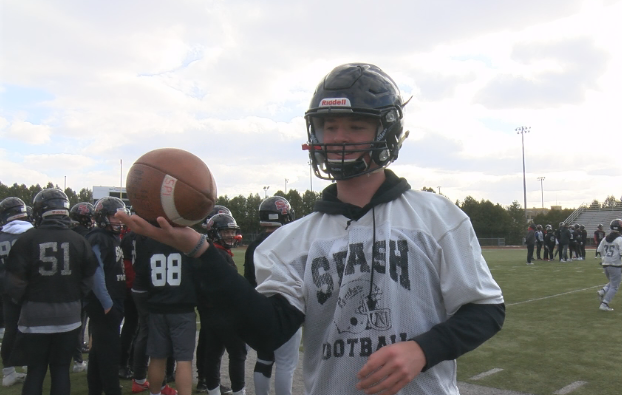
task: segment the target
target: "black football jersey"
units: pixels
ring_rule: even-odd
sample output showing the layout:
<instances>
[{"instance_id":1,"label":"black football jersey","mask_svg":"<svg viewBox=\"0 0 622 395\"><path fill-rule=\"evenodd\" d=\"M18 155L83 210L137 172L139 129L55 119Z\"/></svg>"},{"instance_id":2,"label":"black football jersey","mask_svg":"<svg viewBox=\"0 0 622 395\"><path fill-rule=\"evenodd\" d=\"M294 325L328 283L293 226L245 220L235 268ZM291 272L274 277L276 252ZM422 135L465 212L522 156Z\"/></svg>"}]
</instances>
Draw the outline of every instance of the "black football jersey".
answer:
<instances>
[{"instance_id":1,"label":"black football jersey","mask_svg":"<svg viewBox=\"0 0 622 395\"><path fill-rule=\"evenodd\" d=\"M120 241L119 237L101 228L95 228L86 235L86 238L94 250L98 249L102 260L106 286L107 291L112 299L124 299L126 294L126 281L125 270L123 262L123 253L120 245ZM89 296L95 298L95 296L92 292Z\"/></svg>"},{"instance_id":2,"label":"black football jersey","mask_svg":"<svg viewBox=\"0 0 622 395\"><path fill-rule=\"evenodd\" d=\"M76 301L83 297L80 285L83 279L90 277L94 274L98 264L89 244L85 238L69 229L52 229L41 227L24 233L15 242L8 257L6 269L13 274L15 278L27 281L28 285L23 296L25 300L33 302L59 303Z\"/></svg>"},{"instance_id":3,"label":"black football jersey","mask_svg":"<svg viewBox=\"0 0 622 395\"><path fill-rule=\"evenodd\" d=\"M169 246L146 237L138 235L135 240L135 256L134 269L136 274L133 289L139 291L148 291L148 297L147 308L149 312L163 314L193 312L196 305L196 296L193 275L193 265L198 264L198 261Z\"/></svg>"}]
</instances>

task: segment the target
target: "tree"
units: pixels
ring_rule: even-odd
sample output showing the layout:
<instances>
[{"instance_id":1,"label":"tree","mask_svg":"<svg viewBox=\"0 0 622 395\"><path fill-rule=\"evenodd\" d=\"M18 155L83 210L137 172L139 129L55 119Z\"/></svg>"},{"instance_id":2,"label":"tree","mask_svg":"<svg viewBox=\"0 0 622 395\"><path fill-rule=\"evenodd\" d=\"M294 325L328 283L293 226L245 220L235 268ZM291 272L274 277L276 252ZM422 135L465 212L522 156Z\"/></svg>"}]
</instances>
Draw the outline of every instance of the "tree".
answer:
<instances>
[{"instance_id":1,"label":"tree","mask_svg":"<svg viewBox=\"0 0 622 395\"><path fill-rule=\"evenodd\" d=\"M510 219L507 239L506 240L506 244L513 245L518 245L522 244L522 240L526 231L527 224L525 222L524 214L524 210L520 204L515 200L511 205L507 207L508 214Z\"/></svg>"},{"instance_id":2,"label":"tree","mask_svg":"<svg viewBox=\"0 0 622 395\"><path fill-rule=\"evenodd\" d=\"M295 212L296 218L300 218L313 212L313 208L316 201L320 199L322 193L306 190L302 197L302 212Z\"/></svg>"},{"instance_id":3,"label":"tree","mask_svg":"<svg viewBox=\"0 0 622 395\"><path fill-rule=\"evenodd\" d=\"M90 189L82 188L78 194L78 201L81 202L89 202L89 203L93 201L93 193Z\"/></svg>"},{"instance_id":4,"label":"tree","mask_svg":"<svg viewBox=\"0 0 622 395\"><path fill-rule=\"evenodd\" d=\"M617 200L613 195L609 195L604 201L602 205L602 208L612 208L616 206Z\"/></svg>"},{"instance_id":5,"label":"tree","mask_svg":"<svg viewBox=\"0 0 622 395\"><path fill-rule=\"evenodd\" d=\"M429 188L424 186L421 190L423 191L435 193L437 192L432 188L430 186Z\"/></svg>"},{"instance_id":6,"label":"tree","mask_svg":"<svg viewBox=\"0 0 622 395\"><path fill-rule=\"evenodd\" d=\"M539 224L545 226L549 224L553 226L553 228L557 228L559 223L564 221L569 216L574 212L574 209L564 209L562 210L551 210L546 214L539 214L534 217L534 223Z\"/></svg>"}]
</instances>

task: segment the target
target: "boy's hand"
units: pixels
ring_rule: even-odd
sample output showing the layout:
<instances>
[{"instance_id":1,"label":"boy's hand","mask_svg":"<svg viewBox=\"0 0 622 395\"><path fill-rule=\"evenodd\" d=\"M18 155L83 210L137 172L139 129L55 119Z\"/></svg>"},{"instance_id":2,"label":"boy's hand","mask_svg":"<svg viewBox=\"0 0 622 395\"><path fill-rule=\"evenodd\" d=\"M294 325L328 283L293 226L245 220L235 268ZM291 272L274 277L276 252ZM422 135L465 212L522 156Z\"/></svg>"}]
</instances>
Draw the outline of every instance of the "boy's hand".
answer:
<instances>
[{"instance_id":1,"label":"boy's hand","mask_svg":"<svg viewBox=\"0 0 622 395\"><path fill-rule=\"evenodd\" d=\"M367 362L359 372L357 376L360 380L356 388L363 391L367 394L372 394L381 393L384 395L392 395L398 392L418 375L426 364L426 359L424 354L419 345L414 341L406 341L390 345L381 348L370 356Z\"/></svg>"},{"instance_id":2,"label":"boy's hand","mask_svg":"<svg viewBox=\"0 0 622 395\"><path fill-rule=\"evenodd\" d=\"M192 228L186 227L172 227L164 217L158 217L157 220L159 227L154 226L136 214L130 216L120 209L114 216L121 220L130 230L168 245L184 253L192 251L198 243L202 236ZM198 257L210 246L206 241L203 245L193 256Z\"/></svg>"}]
</instances>

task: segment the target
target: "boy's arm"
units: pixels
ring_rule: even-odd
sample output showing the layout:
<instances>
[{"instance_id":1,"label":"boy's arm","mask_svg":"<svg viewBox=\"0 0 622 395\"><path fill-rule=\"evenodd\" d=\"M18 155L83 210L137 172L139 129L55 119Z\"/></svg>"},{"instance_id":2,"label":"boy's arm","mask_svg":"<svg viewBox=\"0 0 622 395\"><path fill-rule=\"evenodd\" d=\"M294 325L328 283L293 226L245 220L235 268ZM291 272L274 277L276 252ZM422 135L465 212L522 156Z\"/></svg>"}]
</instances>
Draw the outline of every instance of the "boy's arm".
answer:
<instances>
[{"instance_id":1,"label":"boy's arm","mask_svg":"<svg viewBox=\"0 0 622 395\"><path fill-rule=\"evenodd\" d=\"M105 280L104 265L99 244L92 247L92 249L94 254L99 264L97 268L93 277L93 292L97 298L100 302L106 314L109 312L113 305L113 302L107 290Z\"/></svg>"},{"instance_id":2,"label":"boy's arm","mask_svg":"<svg viewBox=\"0 0 622 395\"><path fill-rule=\"evenodd\" d=\"M237 328L238 335L248 344L256 350L273 351L288 340L298 329L304 321L304 314L295 308L281 296L276 295L268 297L259 293L241 276L227 262L198 232L188 227L173 227L162 217L157 218L159 227L155 227L137 215L130 216L120 210L115 216L135 232L161 242L202 261L197 274L201 283L200 292L206 292L214 302L214 307Z\"/></svg>"}]
</instances>

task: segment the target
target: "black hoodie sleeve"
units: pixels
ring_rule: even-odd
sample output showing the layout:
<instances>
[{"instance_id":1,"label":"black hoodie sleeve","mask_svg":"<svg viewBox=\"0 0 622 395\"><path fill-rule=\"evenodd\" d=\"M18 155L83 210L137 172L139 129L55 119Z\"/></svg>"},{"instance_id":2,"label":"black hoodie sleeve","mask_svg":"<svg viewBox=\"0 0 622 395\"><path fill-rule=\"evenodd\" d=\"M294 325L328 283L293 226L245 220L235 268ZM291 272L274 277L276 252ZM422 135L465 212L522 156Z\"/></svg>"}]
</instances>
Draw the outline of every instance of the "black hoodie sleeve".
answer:
<instances>
[{"instance_id":1,"label":"black hoodie sleeve","mask_svg":"<svg viewBox=\"0 0 622 395\"><path fill-rule=\"evenodd\" d=\"M422 349L426 357L426 365L422 371L426 371L442 361L455 359L464 354L473 350L497 333L503 326L505 315L505 304L476 304L470 303L460 307L457 312L446 321L436 325L426 332L411 339L417 342Z\"/></svg>"},{"instance_id":2,"label":"black hoodie sleeve","mask_svg":"<svg viewBox=\"0 0 622 395\"><path fill-rule=\"evenodd\" d=\"M213 302L213 308L236 329L237 334L241 338L255 350L268 352L273 351L286 342L298 329L304 321L304 314L289 303L284 297L277 295L268 297L257 292L251 284L232 267L228 264L215 247L210 246L204 254L199 257L201 264L196 267L196 288L200 295L199 300L207 299Z\"/></svg>"}]
</instances>

